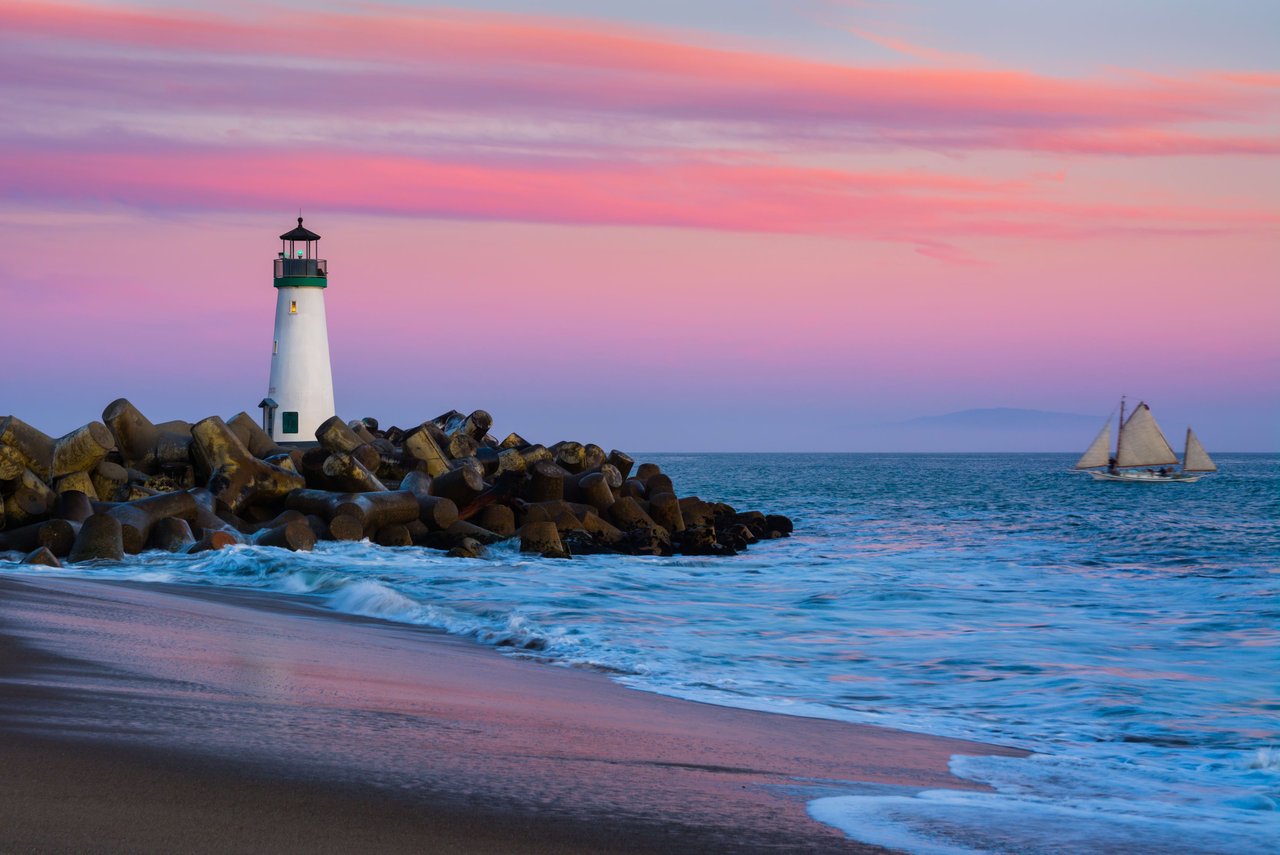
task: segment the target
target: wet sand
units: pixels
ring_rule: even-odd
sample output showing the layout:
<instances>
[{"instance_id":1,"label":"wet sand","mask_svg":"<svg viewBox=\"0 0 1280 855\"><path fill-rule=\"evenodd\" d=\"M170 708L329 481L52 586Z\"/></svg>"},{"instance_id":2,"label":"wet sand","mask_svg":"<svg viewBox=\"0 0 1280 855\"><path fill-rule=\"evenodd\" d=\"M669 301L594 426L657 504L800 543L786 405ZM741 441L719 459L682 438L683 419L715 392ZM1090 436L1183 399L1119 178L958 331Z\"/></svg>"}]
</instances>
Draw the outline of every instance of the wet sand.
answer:
<instances>
[{"instance_id":1,"label":"wet sand","mask_svg":"<svg viewBox=\"0 0 1280 855\"><path fill-rule=\"evenodd\" d=\"M807 800L847 792L908 792L937 787L979 789L946 771L951 754L1021 754L1009 749L864 726L711 706L629 690L597 673L520 660L435 631L337 615L302 599L210 588L0 575L0 851L301 852L876 852L807 817Z\"/></svg>"}]
</instances>

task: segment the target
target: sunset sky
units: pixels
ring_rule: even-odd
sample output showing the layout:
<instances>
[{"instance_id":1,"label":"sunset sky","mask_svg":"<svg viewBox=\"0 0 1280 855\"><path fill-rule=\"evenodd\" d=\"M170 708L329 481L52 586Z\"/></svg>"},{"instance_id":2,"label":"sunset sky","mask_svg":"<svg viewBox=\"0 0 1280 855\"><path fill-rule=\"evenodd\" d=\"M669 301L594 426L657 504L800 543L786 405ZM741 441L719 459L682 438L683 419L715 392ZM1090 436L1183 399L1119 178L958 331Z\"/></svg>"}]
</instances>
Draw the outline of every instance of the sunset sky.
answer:
<instances>
[{"instance_id":1,"label":"sunset sky","mask_svg":"<svg viewBox=\"0 0 1280 855\"><path fill-rule=\"evenodd\" d=\"M5 332L0 408L56 434L98 417L109 400L125 395L157 421L254 410L266 391L274 308L270 264L300 208L329 262L328 312L338 412L408 426L450 408L491 410L498 433L516 430L539 442L570 438L637 450L1082 450L1091 438L906 436L892 423L969 408L1021 407L1106 417L1122 393L1148 402L1177 444L1188 422L1212 451L1277 451L1280 426L1280 4L1267 0L1115 2L748 0L402 2L0 2L0 314Z\"/></svg>"}]
</instances>

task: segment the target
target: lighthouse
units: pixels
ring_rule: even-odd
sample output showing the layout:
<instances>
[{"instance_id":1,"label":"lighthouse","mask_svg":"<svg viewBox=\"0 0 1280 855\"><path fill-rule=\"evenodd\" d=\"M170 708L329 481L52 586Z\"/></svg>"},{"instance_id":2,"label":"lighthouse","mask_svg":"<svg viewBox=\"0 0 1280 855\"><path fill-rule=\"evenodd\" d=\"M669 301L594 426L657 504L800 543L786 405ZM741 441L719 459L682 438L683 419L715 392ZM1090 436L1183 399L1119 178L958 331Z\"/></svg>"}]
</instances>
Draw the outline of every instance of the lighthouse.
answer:
<instances>
[{"instance_id":1,"label":"lighthouse","mask_svg":"<svg viewBox=\"0 0 1280 855\"><path fill-rule=\"evenodd\" d=\"M318 235L303 226L303 217L298 217L297 227L281 235L282 249L274 263L274 285L277 295L268 395L261 403L263 428L279 443L313 442L316 428L335 413L324 297L327 284L327 261L318 257Z\"/></svg>"}]
</instances>

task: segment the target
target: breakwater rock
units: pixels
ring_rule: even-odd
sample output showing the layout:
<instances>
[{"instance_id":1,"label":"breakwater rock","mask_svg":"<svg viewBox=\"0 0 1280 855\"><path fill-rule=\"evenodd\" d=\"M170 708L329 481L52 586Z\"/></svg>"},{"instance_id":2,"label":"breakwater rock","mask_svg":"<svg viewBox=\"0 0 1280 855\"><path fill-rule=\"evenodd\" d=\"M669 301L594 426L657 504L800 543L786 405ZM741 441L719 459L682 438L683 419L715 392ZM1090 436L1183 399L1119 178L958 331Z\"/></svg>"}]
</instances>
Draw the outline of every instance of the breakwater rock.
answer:
<instances>
[{"instance_id":1,"label":"breakwater rock","mask_svg":"<svg viewBox=\"0 0 1280 855\"><path fill-rule=\"evenodd\" d=\"M587 553L732 555L758 540L789 536L791 520L679 494L671 478L654 463L640 463L621 451L566 440L545 447L511 433L500 441L489 433L494 420L486 411L449 412L408 429L380 426L373 418L345 422L335 416L316 429L316 444L280 446L245 412L226 421L215 416L196 422L152 423L126 399L108 404L102 418L56 439L11 415L0 419L0 555L44 565L121 557L148 549L193 552L247 542L308 551L319 540L370 540L382 546L433 548L458 557L479 557L488 545L516 537L522 551L560 559Z\"/></svg>"}]
</instances>

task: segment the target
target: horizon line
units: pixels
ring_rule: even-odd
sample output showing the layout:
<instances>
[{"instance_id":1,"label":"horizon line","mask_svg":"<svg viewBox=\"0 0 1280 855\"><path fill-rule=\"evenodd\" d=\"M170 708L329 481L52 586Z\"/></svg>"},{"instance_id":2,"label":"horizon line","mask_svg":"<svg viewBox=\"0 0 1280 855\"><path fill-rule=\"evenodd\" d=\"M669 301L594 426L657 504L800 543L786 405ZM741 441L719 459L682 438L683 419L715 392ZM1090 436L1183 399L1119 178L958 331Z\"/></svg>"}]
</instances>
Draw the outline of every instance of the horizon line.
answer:
<instances>
[{"instance_id":1,"label":"horizon line","mask_svg":"<svg viewBox=\"0 0 1280 855\"><path fill-rule=\"evenodd\" d=\"M1054 451L1045 450L1035 451L970 450L887 450L833 451L829 450L783 451L772 450L764 451L664 451L650 450L648 451L628 451L631 455L642 454L723 455L736 454L787 455L807 455L902 454L941 455L991 455L995 454L1014 455L1058 455L1079 456L1080 450ZM1214 450L1213 455L1268 455L1280 457L1280 451Z\"/></svg>"}]
</instances>

